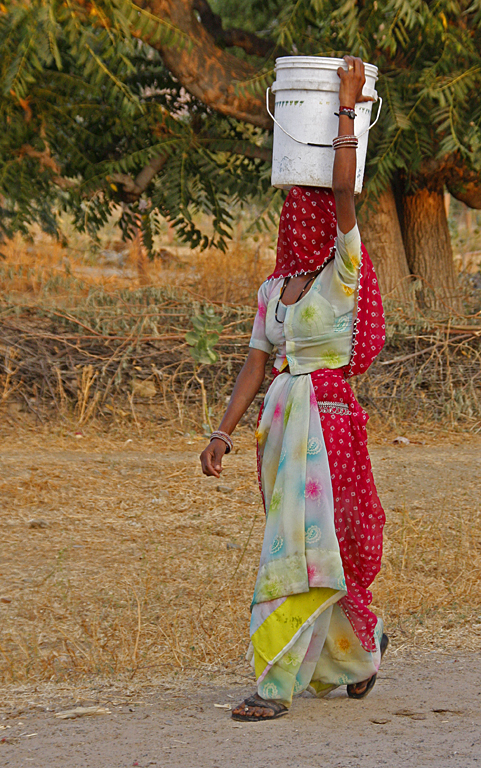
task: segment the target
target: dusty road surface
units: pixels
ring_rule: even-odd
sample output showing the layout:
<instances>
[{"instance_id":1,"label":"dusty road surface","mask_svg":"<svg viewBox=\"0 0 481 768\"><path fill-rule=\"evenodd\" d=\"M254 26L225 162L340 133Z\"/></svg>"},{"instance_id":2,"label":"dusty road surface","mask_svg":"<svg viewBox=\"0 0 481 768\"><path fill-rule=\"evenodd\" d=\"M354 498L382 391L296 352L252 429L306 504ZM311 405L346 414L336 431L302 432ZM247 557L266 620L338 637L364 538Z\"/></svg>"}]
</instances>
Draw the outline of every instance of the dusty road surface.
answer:
<instances>
[{"instance_id":1,"label":"dusty road surface","mask_svg":"<svg viewBox=\"0 0 481 768\"><path fill-rule=\"evenodd\" d=\"M80 441L73 435L8 436L1 445L0 642L5 685L0 691L0 768L148 768L208 768L212 766L368 768L470 768L481 764L481 604L479 588L481 538L479 495L481 471L479 438L431 439L394 446L392 436L371 446L375 476L388 519L384 566L374 588L376 608L385 617L392 642L374 690L365 701L350 701L342 688L323 701L306 694L296 700L288 716L271 723L242 724L231 721L229 709L254 689L243 657L247 643L248 606L257 567L263 527L255 478L255 461L251 437L239 439L220 482L201 477L197 457L204 440L186 436L165 443L131 438L98 438L87 433ZM100 707L101 713L63 720L55 715L77 707Z\"/></svg>"},{"instance_id":2,"label":"dusty road surface","mask_svg":"<svg viewBox=\"0 0 481 768\"><path fill-rule=\"evenodd\" d=\"M272 723L242 724L232 721L228 709L251 689L237 685L193 684L179 691L165 690L162 685L142 693L125 695L129 688L87 692L80 700L83 706L99 705L110 713L60 721L54 714L79 705L79 699L30 691L23 703L1 720L0 764L5 768L127 768L131 766L167 768L218 768L228 766L311 768L325 766L332 768L474 768L481 764L481 658L472 654L440 656L432 653L413 659L387 657L373 693L364 701L349 700L341 688L324 700L316 700L307 693L295 700L289 715Z\"/></svg>"}]
</instances>

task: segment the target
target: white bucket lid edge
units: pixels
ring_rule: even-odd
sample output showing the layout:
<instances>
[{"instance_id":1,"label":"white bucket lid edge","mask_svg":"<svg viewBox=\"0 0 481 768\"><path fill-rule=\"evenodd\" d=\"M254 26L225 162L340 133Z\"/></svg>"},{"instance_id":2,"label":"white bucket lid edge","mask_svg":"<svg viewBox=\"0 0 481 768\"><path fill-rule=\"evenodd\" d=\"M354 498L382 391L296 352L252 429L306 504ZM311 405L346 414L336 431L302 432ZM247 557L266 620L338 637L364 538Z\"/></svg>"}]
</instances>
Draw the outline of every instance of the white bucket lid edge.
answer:
<instances>
[{"instance_id":1,"label":"white bucket lid edge","mask_svg":"<svg viewBox=\"0 0 481 768\"><path fill-rule=\"evenodd\" d=\"M277 58L275 64L275 71L282 69L293 69L298 68L324 70L331 70L336 71L341 66L347 70L347 64L343 59L330 57L310 56L288 56ZM365 71L365 75L378 80L378 66L364 62Z\"/></svg>"}]
</instances>

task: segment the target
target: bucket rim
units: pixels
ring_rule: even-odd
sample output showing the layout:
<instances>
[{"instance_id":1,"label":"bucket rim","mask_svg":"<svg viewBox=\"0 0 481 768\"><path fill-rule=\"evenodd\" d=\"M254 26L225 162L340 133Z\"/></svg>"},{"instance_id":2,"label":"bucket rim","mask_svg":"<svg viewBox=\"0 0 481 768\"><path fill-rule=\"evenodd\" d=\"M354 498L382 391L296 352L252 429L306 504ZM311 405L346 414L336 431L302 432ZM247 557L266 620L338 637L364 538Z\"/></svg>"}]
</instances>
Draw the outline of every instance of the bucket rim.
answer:
<instances>
[{"instance_id":1,"label":"bucket rim","mask_svg":"<svg viewBox=\"0 0 481 768\"><path fill-rule=\"evenodd\" d=\"M282 69L302 69L300 68L311 69L336 71L341 66L347 70L347 65L344 59L331 57L311 56L284 56L276 59L275 64L275 72ZM373 77L377 80L379 71L377 66L364 61L365 72L366 76Z\"/></svg>"}]
</instances>

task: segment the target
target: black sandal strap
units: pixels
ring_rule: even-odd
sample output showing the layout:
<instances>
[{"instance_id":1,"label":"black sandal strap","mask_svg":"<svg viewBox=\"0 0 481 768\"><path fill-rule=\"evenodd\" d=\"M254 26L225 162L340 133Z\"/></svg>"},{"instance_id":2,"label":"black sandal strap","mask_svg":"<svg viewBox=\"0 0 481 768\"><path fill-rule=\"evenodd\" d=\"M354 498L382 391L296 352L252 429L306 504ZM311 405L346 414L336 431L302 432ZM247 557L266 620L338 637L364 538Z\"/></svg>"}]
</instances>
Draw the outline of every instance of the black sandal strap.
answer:
<instances>
[{"instance_id":1,"label":"black sandal strap","mask_svg":"<svg viewBox=\"0 0 481 768\"><path fill-rule=\"evenodd\" d=\"M362 681L359 683L347 684L347 691L349 698L360 699L365 697L371 691L375 684L377 678L377 674L375 674L366 681ZM387 635L383 633L380 644L380 654L382 659L385 653L389 643L389 639ZM366 682L367 684L365 689L361 693L357 693L355 690L356 686L360 685L362 682Z\"/></svg>"},{"instance_id":2,"label":"black sandal strap","mask_svg":"<svg viewBox=\"0 0 481 768\"><path fill-rule=\"evenodd\" d=\"M274 714L278 714L282 712L288 708L279 701L275 700L267 700L263 699L255 693L254 695L249 697L244 700L244 704L248 707L257 707L262 708L269 709L273 710Z\"/></svg>"}]
</instances>

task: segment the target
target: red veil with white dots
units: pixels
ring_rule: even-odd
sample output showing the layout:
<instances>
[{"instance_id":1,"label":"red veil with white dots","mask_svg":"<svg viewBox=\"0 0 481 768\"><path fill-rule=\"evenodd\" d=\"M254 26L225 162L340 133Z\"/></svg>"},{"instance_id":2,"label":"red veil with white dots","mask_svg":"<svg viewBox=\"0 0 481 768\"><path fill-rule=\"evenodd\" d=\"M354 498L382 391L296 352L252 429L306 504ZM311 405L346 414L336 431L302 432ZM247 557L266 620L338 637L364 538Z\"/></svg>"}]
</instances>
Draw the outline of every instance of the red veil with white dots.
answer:
<instances>
[{"instance_id":1,"label":"red veil with white dots","mask_svg":"<svg viewBox=\"0 0 481 768\"><path fill-rule=\"evenodd\" d=\"M380 569L382 553L382 535L385 517L374 483L367 445L366 423L369 416L358 403L346 379L365 372L383 347L385 339L385 322L380 292L373 265L366 249L362 245L362 256L354 322L352 352L349 365L338 369L323 369L310 373L318 402L338 402L350 405L348 414L319 411L328 455L334 501L335 524L347 586L347 594L340 603L363 647L371 651L375 650L374 630L378 619L369 608L372 598L369 587ZM280 220L276 267L270 278L293 276L317 270L333 258L337 225L334 197L330 190L294 186L286 198Z\"/></svg>"},{"instance_id":2,"label":"red veil with white dots","mask_svg":"<svg viewBox=\"0 0 481 768\"><path fill-rule=\"evenodd\" d=\"M290 190L284 203L280 218L275 271L266 279L291 277L316 271L326 265L334 256L337 222L334 196L330 189L296 186ZM344 372L347 377L365 372L383 347L385 339L385 323L380 291L372 262L364 245L362 245L362 256L356 306L356 315L353 328L353 345L350 363Z\"/></svg>"},{"instance_id":3,"label":"red veil with white dots","mask_svg":"<svg viewBox=\"0 0 481 768\"><path fill-rule=\"evenodd\" d=\"M280 218L275 269L268 279L283 277L290 277L315 271L326 264L333 256L337 227L334 196L330 190L318 188L295 186L289 192L284 203Z\"/></svg>"}]
</instances>

